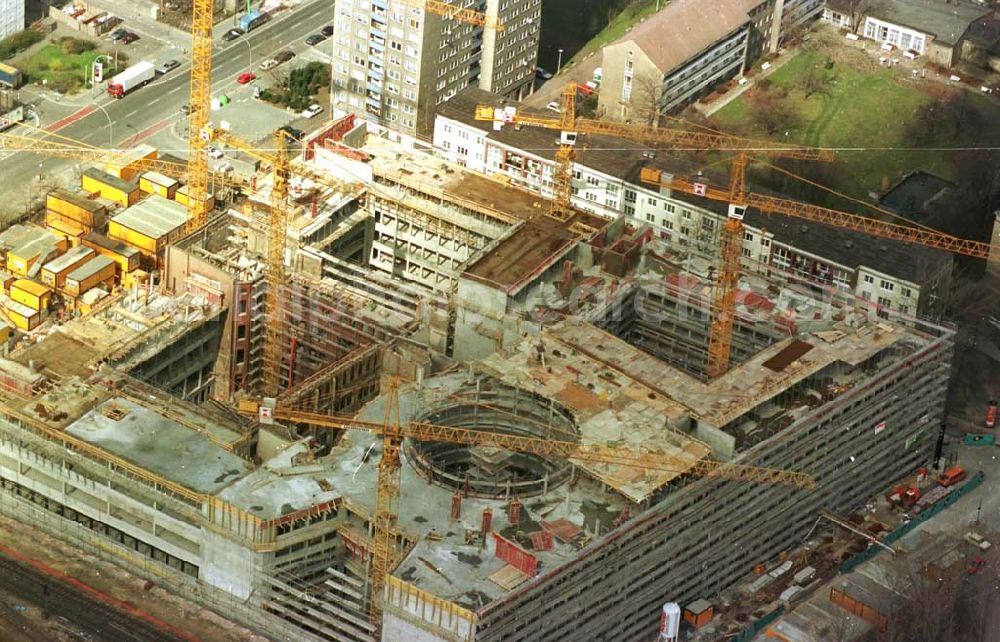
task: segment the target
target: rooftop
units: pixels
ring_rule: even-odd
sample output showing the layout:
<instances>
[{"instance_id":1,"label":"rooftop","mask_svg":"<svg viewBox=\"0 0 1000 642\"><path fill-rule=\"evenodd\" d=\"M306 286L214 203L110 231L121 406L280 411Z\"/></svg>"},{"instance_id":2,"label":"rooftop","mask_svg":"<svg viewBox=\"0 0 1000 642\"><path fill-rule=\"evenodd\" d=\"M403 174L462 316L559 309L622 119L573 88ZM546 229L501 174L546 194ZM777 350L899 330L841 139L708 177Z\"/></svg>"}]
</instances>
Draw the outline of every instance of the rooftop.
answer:
<instances>
[{"instance_id":1,"label":"rooftop","mask_svg":"<svg viewBox=\"0 0 1000 642\"><path fill-rule=\"evenodd\" d=\"M166 176L157 172L147 171L142 174L142 178L143 178L158 185L169 187L178 184L177 180Z\"/></svg>"},{"instance_id":2,"label":"rooftop","mask_svg":"<svg viewBox=\"0 0 1000 642\"><path fill-rule=\"evenodd\" d=\"M134 205L124 210L111 220L117 223L150 238L157 239L165 237L179 228L183 227L187 219L187 211L184 205L154 194Z\"/></svg>"},{"instance_id":3,"label":"rooftop","mask_svg":"<svg viewBox=\"0 0 1000 642\"><path fill-rule=\"evenodd\" d=\"M874 3L865 11L867 15L933 35L935 39L949 45L957 44L972 24L976 21L989 15L992 11L989 7L967 0L886 0L882 2ZM831 8L849 12L850 0L829 0Z\"/></svg>"},{"instance_id":4,"label":"rooftop","mask_svg":"<svg viewBox=\"0 0 1000 642\"><path fill-rule=\"evenodd\" d=\"M88 193L84 192L73 192L62 189L56 189L50 192L48 196L60 199L90 212L96 212L105 208L106 201L102 199L90 198Z\"/></svg>"},{"instance_id":5,"label":"rooftop","mask_svg":"<svg viewBox=\"0 0 1000 642\"><path fill-rule=\"evenodd\" d=\"M49 287L28 279L18 279L11 284L11 288L17 288L29 294L36 296L42 296L52 291Z\"/></svg>"},{"instance_id":6,"label":"rooftop","mask_svg":"<svg viewBox=\"0 0 1000 642\"><path fill-rule=\"evenodd\" d=\"M79 245L70 249L66 253L55 259L43 265L43 270L54 273L60 273L71 266L78 261L94 254L94 250L83 245Z\"/></svg>"},{"instance_id":7,"label":"rooftop","mask_svg":"<svg viewBox=\"0 0 1000 642\"><path fill-rule=\"evenodd\" d=\"M134 191L139 188L135 182L124 180L95 167L88 167L82 171L83 176L87 176L104 184L115 188L125 193L129 193Z\"/></svg>"},{"instance_id":8,"label":"rooftop","mask_svg":"<svg viewBox=\"0 0 1000 642\"><path fill-rule=\"evenodd\" d=\"M674 0L658 13L650 17L607 47L625 46L633 43L645 53L661 72L665 74L677 68L690 59L749 22L749 11L760 4L759 0L718 0L708 3L701 0Z\"/></svg>"},{"instance_id":9,"label":"rooftop","mask_svg":"<svg viewBox=\"0 0 1000 642\"><path fill-rule=\"evenodd\" d=\"M252 469L249 463L217 445L204 434L162 414L154 407L141 406L136 400L121 397L114 397L104 401L67 427L67 432L147 470L196 492L210 494L217 493L235 478L245 475ZM230 428L201 419L199 423L203 430L235 441L239 435ZM187 417L185 410L173 402L170 408L175 412Z\"/></svg>"},{"instance_id":10,"label":"rooftop","mask_svg":"<svg viewBox=\"0 0 1000 642\"><path fill-rule=\"evenodd\" d=\"M109 266L115 264L111 258L101 255L92 258L72 271L67 276L67 281L82 282Z\"/></svg>"}]
</instances>

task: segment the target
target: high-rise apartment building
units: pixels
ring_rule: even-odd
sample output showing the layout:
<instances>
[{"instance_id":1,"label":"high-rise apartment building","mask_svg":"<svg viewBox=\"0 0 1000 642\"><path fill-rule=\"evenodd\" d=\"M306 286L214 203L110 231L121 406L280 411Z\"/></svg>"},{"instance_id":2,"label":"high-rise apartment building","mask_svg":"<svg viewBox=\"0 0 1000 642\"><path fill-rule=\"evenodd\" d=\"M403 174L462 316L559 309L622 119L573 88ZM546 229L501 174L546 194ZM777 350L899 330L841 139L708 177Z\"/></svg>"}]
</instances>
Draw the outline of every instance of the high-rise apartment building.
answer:
<instances>
[{"instance_id":1,"label":"high-rise apartment building","mask_svg":"<svg viewBox=\"0 0 1000 642\"><path fill-rule=\"evenodd\" d=\"M337 4L333 69L334 100L336 109L358 115L409 137L430 135L436 106L468 86L477 86L501 95L520 98L531 92L539 41L541 0L450 0L457 9L467 9L484 14L489 24L501 24L503 29L477 25L433 13L417 7L385 0L340 0Z\"/></svg>"},{"instance_id":2,"label":"high-rise apartment building","mask_svg":"<svg viewBox=\"0 0 1000 642\"><path fill-rule=\"evenodd\" d=\"M25 0L0 0L0 38L4 38L24 29L25 27Z\"/></svg>"}]
</instances>

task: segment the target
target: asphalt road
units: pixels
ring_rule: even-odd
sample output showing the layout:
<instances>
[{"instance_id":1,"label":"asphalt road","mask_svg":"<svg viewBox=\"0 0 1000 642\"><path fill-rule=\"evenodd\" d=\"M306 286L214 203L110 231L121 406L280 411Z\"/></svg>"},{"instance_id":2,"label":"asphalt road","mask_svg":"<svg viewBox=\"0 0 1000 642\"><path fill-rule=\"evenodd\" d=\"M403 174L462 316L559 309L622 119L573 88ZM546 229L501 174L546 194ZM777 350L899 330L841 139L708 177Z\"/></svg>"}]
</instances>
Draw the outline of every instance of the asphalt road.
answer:
<instances>
[{"instance_id":1,"label":"asphalt road","mask_svg":"<svg viewBox=\"0 0 1000 642\"><path fill-rule=\"evenodd\" d=\"M119 100L102 95L96 98L97 109L79 120L59 129L58 135L100 147L116 146L157 125L171 124L184 117L179 108L188 101L190 63L181 59L182 66ZM279 16L245 36L228 43L217 41L213 62L213 95L224 94L238 87L234 79L249 68L251 55L254 67L278 50L288 48L298 51L308 47L303 39L333 21L333 4L321 1L311 3ZM0 195L8 205L0 215L0 220L16 218L25 211L29 200L35 200L60 177L67 178L74 170L75 162L22 153L14 153L0 160L0 174L3 178ZM23 129L14 129L12 133L24 134Z\"/></svg>"},{"instance_id":2,"label":"asphalt road","mask_svg":"<svg viewBox=\"0 0 1000 642\"><path fill-rule=\"evenodd\" d=\"M75 628L87 634L92 642L186 642L180 638L160 629L150 623L131 616L80 592L56 579L45 576L29 566L5 557L0 557L0 574L5 592L46 609L49 616L69 623Z\"/></svg>"}]
</instances>

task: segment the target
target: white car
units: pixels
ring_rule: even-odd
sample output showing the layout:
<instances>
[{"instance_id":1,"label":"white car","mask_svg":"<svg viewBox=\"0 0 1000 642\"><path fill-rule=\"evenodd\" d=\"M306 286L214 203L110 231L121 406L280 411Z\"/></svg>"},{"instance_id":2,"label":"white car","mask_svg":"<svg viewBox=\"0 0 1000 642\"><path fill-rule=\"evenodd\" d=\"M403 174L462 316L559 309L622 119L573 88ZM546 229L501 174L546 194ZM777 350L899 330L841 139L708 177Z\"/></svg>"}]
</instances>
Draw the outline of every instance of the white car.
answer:
<instances>
[{"instance_id":1,"label":"white car","mask_svg":"<svg viewBox=\"0 0 1000 642\"><path fill-rule=\"evenodd\" d=\"M274 59L269 59L262 62L259 66L260 69L264 71L270 70L278 65L278 61Z\"/></svg>"},{"instance_id":2,"label":"white car","mask_svg":"<svg viewBox=\"0 0 1000 642\"><path fill-rule=\"evenodd\" d=\"M221 159L224 155L223 151L217 147L213 146L209 146L207 150L209 157L213 159Z\"/></svg>"},{"instance_id":3,"label":"white car","mask_svg":"<svg viewBox=\"0 0 1000 642\"><path fill-rule=\"evenodd\" d=\"M306 109L301 112L301 117L309 119L314 117L323 111L323 107L318 104L312 104Z\"/></svg>"},{"instance_id":4,"label":"white car","mask_svg":"<svg viewBox=\"0 0 1000 642\"><path fill-rule=\"evenodd\" d=\"M545 105L547 109L557 112L561 112L561 105L559 101L553 101Z\"/></svg>"}]
</instances>

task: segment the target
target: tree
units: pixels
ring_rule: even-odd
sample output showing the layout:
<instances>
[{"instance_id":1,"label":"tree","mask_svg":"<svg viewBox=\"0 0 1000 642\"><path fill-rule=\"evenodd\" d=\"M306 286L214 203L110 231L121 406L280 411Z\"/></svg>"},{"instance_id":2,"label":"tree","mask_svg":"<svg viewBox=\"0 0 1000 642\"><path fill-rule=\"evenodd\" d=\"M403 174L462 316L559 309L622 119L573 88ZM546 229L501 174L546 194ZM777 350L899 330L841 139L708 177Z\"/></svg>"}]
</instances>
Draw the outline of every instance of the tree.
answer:
<instances>
[{"instance_id":1,"label":"tree","mask_svg":"<svg viewBox=\"0 0 1000 642\"><path fill-rule=\"evenodd\" d=\"M797 80L797 86L803 93L806 99L810 98L814 94L829 94L829 85L832 81L832 77L825 68L813 65Z\"/></svg>"},{"instance_id":2,"label":"tree","mask_svg":"<svg viewBox=\"0 0 1000 642\"><path fill-rule=\"evenodd\" d=\"M850 28L852 32L859 33L867 15L880 10L884 8L885 3L881 0L847 0L847 9L850 22Z\"/></svg>"},{"instance_id":3,"label":"tree","mask_svg":"<svg viewBox=\"0 0 1000 642\"><path fill-rule=\"evenodd\" d=\"M660 107L660 102L662 87L662 78L654 73L643 73L633 77L632 89L629 101L631 122L648 126L656 126L659 122L661 112Z\"/></svg>"},{"instance_id":4,"label":"tree","mask_svg":"<svg viewBox=\"0 0 1000 642\"><path fill-rule=\"evenodd\" d=\"M791 104L786 90L769 90L759 86L747 94L749 120L753 126L764 131L769 136L782 135L796 128L801 123L801 115L795 106Z\"/></svg>"}]
</instances>

